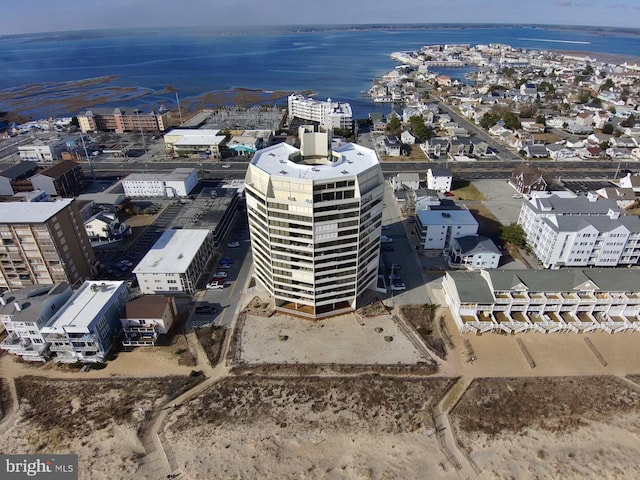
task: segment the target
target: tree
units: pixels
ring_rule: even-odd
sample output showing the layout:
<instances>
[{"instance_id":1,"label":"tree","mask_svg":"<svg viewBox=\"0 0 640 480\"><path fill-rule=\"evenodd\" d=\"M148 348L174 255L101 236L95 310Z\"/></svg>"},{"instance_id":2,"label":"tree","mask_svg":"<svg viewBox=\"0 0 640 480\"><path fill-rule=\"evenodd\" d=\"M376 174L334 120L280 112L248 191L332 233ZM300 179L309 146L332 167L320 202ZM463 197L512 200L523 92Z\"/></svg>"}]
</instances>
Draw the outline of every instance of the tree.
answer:
<instances>
[{"instance_id":1,"label":"tree","mask_svg":"<svg viewBox=\"0 0 640 480\"><path fill-rule=\"evenodd\" d=\"M608 90L614 86L614 83L612 79L611 78L607 78L600 87L600 91L603 91Z\"/></svg>"},{"instance_id":2,"label":"tree","mask_svg":"<svg viewBox=\"0 0 640 480\"><path fill-rule=\"evenodd\" d=\"M500 120L500 116L494 113L486 112L483 116L480 121L480 125L485 129L488 129L495 125Z\"/></svg>"},{"instance_id":3,"label":"tree","mask_svg":"<svg viewBox=\"0 0 640 480\"><path fill-rule=\"evenodd\" d=\"M512 130L516 130L520 128L521 126L520 122L516 115L512 112L510 111L506 111L508 112L505 112L502 118L506 127Z\"/></svg>"},{"instance_id":4,"label":"tree","mask_svg":"<svg viewBox=\"0 0 640 480\"><path fill-rule=\"evenodd\" d=\"M394 115L387 123L386 127L386 131L393 134L399 134L402 127L402 123L398 117Z\"/></svg>"},{"instance_id":5,"label":"tree","mask_svg":"<svg viewBox=\"0 0 640 480\"><path fill-rule=\"evenodd\" d=\"M607 123L603 125L602 129L602 133L605 134L609 135L613 134L614 128L612 124L611 123Z\"/></svg>"},{"instance_id":6,"label":"tree","mask_svg":"<svg viewBox=\"0 0 640 480\"><path fill-rule=\"evenodd\" d=\"M430 138L430 129L426 125L422 116L418 115L410 116L409 123L414 136L421 142L423 142L428 138Z\"/></svg>"},{"instance_id":7,"label":"tree","mask_svg":"<svg viewBox=\"0 0 640 480\"><path fill-rule=\"evenodd\" d=\"M546 126L546 117L543 115L537 115L536 119L536 123L538 123Z\"/></svg>"},{"instance_id":8,"label":"tree","mask_svg":"<svg viewBox=\"0 0 640 480\"><path fill-rule=\"evenodd\" d=\"M621 122L620 124L622 127L629 128L633 127L635 124L635 117L632 113L631 115Z\"/></svg>"},{"instance_id":9,"label":"tree","mask_svg":"<svg viewBox=\"0 0 640 480\"><path fill-rule=\"evenodd\" d=\"M500 238L505 242L510 243L518 247L522 247L525 245L526 235L522 227L517 224L513 223L507 226L502 226L500 229Z\"/></svg>"}]
</instances>

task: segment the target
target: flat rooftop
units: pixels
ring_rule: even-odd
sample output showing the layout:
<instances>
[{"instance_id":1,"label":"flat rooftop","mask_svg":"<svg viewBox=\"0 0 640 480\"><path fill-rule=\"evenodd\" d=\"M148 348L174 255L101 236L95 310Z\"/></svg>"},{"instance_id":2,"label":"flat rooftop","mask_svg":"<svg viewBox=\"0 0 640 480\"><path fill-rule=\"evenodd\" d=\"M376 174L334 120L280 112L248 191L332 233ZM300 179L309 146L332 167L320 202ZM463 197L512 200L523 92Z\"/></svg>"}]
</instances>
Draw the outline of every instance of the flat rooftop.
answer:
<instances>
[{"instance_id":1,"label":"flat rooftop","mask_svg":"<svg viewBox=\"0 0 640 480\"><path fill-rule=\"evenodd\" d=\"M181 229L165 231L162 235L134 269L132 273L139 274L162 273L182 274L186 272L193 259L200 248L210 234L210 229Z\"/></svg>"},{"instance_id":2,"label":"flat rooftop","mask_svg":"<svg viewBox=\"0 0 640 480\"><path fill-rule=\"evenodd\" d=\"M172 172L166 173L137 173L129 175L122 180L123 182L134 181L157 181L161 182L172 181L185 181L191 173L196 170L192 168L175 168Z\"/></svg>"},{"instance_id":3,"label":"flat rooftop","mask_svg":"<svg viewBox=\"0 0 640 480\"><path fill-rule=\"evenodd\" d=\"M64 199L53 202L12 202L0 203L0 223L17 223L22 224L39 223L43 223L72 203L73 199Z\"/></svg>"},{"instance_id":4,"label":"flat rooftop","mask_svg":"<svg viewBox=\"0 0 640 480\"><path fill-rule=\"evenodd\" d=\"M379 164L378 158L375 151L357 144L349 143L336 148L331 151L340 155L339 161L314 164L296 163L290 160L291 155L299 154L302 150L285 143L281 143L260 150L256 152L250 164L250 168L257 168L272 176L279 176L294 179L321 180L353 177Z\"/></svg>"},{"instance_id":5,"label":"flat rooftop","mask_svg":"<svg viewBox=\"0 0 640 480\"><path fill-rule=\"evenodd\" d=\"M90 324L97 318L104 307L109 304L112 298L124 285L124 281L100 281L85 281L69 300L49 321L46 326L42 328L42 333L62 333L63 331L69 333L88 333Z\"/></svg>"}]
</instances>

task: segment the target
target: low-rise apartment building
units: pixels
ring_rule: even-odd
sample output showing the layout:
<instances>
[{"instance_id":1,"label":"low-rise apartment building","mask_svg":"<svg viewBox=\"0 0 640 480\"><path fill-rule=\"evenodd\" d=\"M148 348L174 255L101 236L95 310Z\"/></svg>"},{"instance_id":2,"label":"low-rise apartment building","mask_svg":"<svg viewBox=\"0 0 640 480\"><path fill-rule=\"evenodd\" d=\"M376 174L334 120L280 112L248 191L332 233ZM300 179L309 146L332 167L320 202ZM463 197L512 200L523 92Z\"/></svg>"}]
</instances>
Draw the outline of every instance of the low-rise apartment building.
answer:
<instances>
[{"instance_id":1,"label":"low-rise apartment building","mask_svg":"<svg viewBox=\"0 0 640 480\"><path fill-rule=\"evenodd\" d=\"M621 265L636 265L640 259L640 217L622 214L615 200L605 199L592 192L585 196L576 196L562 191L552 194L536 194L531 198L523 202L518 222L526 234L526 240L535 255L546 268L575 267L595 266L600 267L613 267Z\"/></svg>"},{"instance_id":2,"label":"low-rise apartment building","mask_svg":"<svg viewBox=\"0 0 640 480\"><path fill-rule=\"evenodd\" d=\"M82 133L100 131L106 131L118 133L133 132L154 132L158 133L166 131L171 126L171 116L169 111L161 106L158 111L152 110L147 112L134 108L126 108L122 107L118 108L101 107L93 108L77 115L78 124Z\"/></svg>"},{"instance_id":3,"label":"low-rise apartment building","mask_svg":"<svg viewBox=\"0 0 640 480\"><path fill-rule=\"evenodd\" d=\"M73 291L68 283L64 282L56 285L36 285L12 292L6 292L0 295L0 319L8 335L0 344L0 348L18 356L27 361L46 361L49 357L49 346L41 332L41 328L46 325L52 316L62 308L72 295Z\"/></svg>"},{"instance_id":4,"label":"low-rise apartment building","mask_svg":"<svg viewBox=\"0 0 640 480\"><path fill-rule=\"evenodd\" d=\"M129 299L129 292L124 281L85 281L65 304L49 321L41 330L45 341L49 343L50 352L55 353L54 361L65 363L83 362L87 363L104 362L113 346L114 339L117 339L122 330L120 319L126 303Z\"/></svg>"},{"instance_id":5,"label":"low-rise apartment building","mask_svg":"<svg viewBox=\"0 0 640 480\"><path fill-rule=\"evenodd\" d=\"M203 273L214 248L213 236L210 230L200 229L166 230L150 250L133 270L137 277L141 293L146 294L191 294L195 292L197 281Z\"/></svg>"},{"instance_id":6,"label":"low-rise apartment building","mask_svg":"<svg viewBox=\"0 0 640 480\"><path fill-rule=\"evenodd\" d=\"M427 189L434 190L440 192L445 192L451 190L452 182L453 175L450 169L441 167L432 167L427 170Z\"/></svg>"},{"instance_id":7,"label":"low-rise apartment building","mask_svg":"<svg viewBox=\"0 0 640 480\"><path fill-rule=\"evenodd\" d=\"M460 210L416 210L415 221L413 225L416 233L420 240L420 246L424 249L437 249L444 250L450 246L452 239L477 234L479 225L477 221L467 209Z\"/></svg>"},{"instance_id":8,"label":"low-rise apartment building","mask_svg":"<svg viewBox=\"0 0 640 480\"><path fill-rule=\"evenodd\" d=\"M564 332L585 333L595 331L614 333L628 331L640 332L640 270L612 269L519 270L485 270L470 272L457 271L447 272L442 284L445 298L460 331L477 333L494 332L518 333L531 331L543 333Z\"/></svg>"},{"instance_id":9,"label":"low-rise apartment building","mask_svg":"<svg viewBox=\"0 0 640 480\"><path fill-rule=\"evenodd\" d=\"M223 135L219 135L220 129L172 129L164 135L165 148L170 151L176 157L187 157L195 155L207 158L220 158L220 146L227 136Z\"/></svg>"},{"instance_id":10,"label":"low-rise apartment building","mask_svg":"<svg viewBox=\"0 0 640 480\"><path fill-rule=\"evenodd\" d=\"M53 197L74 198L82 192L82 183L84 176L81 165L71 160L66 160L45 169L30 178L31 183L34 189L46 192L49 196Z\"/></svg>"},{"instance_id":11,"label":"low-rise apartment building","mask_svg":"<svg viewBox=\"0 0 640 480\"><path fill-rule=\"evenodd\" d=\"M122 185L125 195L129 197L183 197L188 196L198 182L198 178L196 169L190 168L176 168L170 173L165 174L161 173L149 173L133 174L129 175L122 180Z\"/></svg>"}]
</instances>

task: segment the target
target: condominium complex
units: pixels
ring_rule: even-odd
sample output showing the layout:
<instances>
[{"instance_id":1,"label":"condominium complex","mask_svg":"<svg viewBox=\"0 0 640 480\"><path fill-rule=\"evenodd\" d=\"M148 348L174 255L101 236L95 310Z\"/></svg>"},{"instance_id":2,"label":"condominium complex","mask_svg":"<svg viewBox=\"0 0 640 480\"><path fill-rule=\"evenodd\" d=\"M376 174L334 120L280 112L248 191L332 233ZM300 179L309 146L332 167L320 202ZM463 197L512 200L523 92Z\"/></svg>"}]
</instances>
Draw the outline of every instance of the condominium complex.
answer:
<instances>
[{"instance_id":1,"label":"condominium complex","mask_svg":"<svg viewBox=\"0 0 640 480\"><path fill-rule=\"evenodd\" d=\"M610 333L629 331L640 332L640 270L614 269L513 270L486 270L470 272L447 272L443 284L443 290L454 319L461 332L499 332L514 333L532 331L544 333L604 331Z\"/></svg>"},{"instance_id":2,"label":"condominium complex","mask_svg":"<svg viewBox=\"0 0 640 480\"><path fill-rule=\"evenodd\" d=\"M257 278L274 298L277 310L315 318L355 309L358 296L377 282L384 186L384 179L375 151L350 143L331 150L329 133L315 132L309 127L302 127L300 131L301 149L283 143L260 150L256 153L248 168L245 187L255 273Z\"/></svg>"},{"instance_id":3,"label":"condominium complex","mask_svg":"<svg viewBox=\"0 0 640 480\"><path fill-rule=\"evenodd\" d=\"M214 248L213 235L209 229L173 229L164 232L150 250L133 270L137 277L141 293L148 294L191 294L195 292L197 281L203 273Z\"/></svg>"},{"instance_id":4,"label":"condominium complex","mask_svg":"<svg viewBox=\"0 0 640 480\"><path fill-rule=\"evenodd\" d=\"M50 351L55 354L55 360L59 362L72 363L77 361L89 363L94 362L104 362L108 354L114 345L113 341L122 330L120 317L129 298L129 292L124 281L86 281L80 287L58 312L53 316L41 330L44 339L49 345Z\"/></svg>"},{"instance_id":5,"label":"condominium complex","mask_svg":"<svg viewBox=\"0 0 640 480\"><path fill-rule=\"evenodd\" d=\"M524 202L519 216L518 223L526 233L526 240L533 252L546 268L599 266L614 267L620 265L636 265L640 258L640 220L637 216L623 215L615 200L603 199L593 192L585 196L576 196L568 192L554 192L553 194L541 193L534 193L532 197Z\"/></svg>"},{"instance_id":6,"label":"condominium complex","mask_svg":"<svg viewBox=\"0 0 640 480\"><path fill-rule=\"evenodd\" d=\"M10 353L21 356L23 360L32 361L46 361L49 357L49 345L45 340L41 330L55 313L60 310L72 295L73 291L68 283L64 282L56 285L35 285L13 292L6 292L0 295L0 319L8 334L0 345L0 349L6 350Z\"/></svg>"},{"instance_id":7,"label":"condominium complex","mask_svg":"<svg viewBox=\"0 0 640 480\"><path fill-rule=\"evenodd\" d=\"M59 282L78 283L91 276L95 267L96 260L75 201L71 198L52 202L14 202L0 203L0 289L13 290L35 284L55 284Z\"/></svg>"},{"instance_id":8,"label":"condominium complex","mask_svg":"<svg viewBox=\"0 0 640 480\"><path fill-rule=\"evenodd\" d=\"M165 132L171 125L171 117L170 112L161 106L157 112L153 110L148 112L133 108L94 108L77 115L77 117L80 129L83 133L99 131L106 131L118 133L133 132Z\"/></svg>"},{"instance_id":9,"label":"condominium complex","mask_svg":"<svg viewBox=\"0 0 640 480\"><path fill-rule=\"evenodd\" d=\"M289 120L296 118L316 122L322 127L328 129L353 129L353 120L351 106L347 103L332 102L330 98L325 101L320 101L297 94L293 94L288 97L288 116Z\"/></svg>"}]
</instances>

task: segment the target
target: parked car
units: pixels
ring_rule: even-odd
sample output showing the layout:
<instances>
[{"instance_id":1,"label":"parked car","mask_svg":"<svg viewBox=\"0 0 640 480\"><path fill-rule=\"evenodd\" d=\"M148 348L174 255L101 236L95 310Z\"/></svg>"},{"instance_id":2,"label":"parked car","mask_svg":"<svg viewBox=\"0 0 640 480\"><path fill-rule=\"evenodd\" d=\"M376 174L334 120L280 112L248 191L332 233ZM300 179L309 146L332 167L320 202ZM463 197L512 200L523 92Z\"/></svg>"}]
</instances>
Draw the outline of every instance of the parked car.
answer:
<instances>
[{"instance_id":1,"label":"parked car","mask_svg":"<svg viewBox=\"0 0 640 480\"><path fill-rule=\"evenodd\" d=\"M228 273L223 271L218 271L212 276L220 278L226 278L228 277Z\"/></svg>"},{"instance_id":2,"label":"parked car","mask_svg":"<svg viewBox=\"0 0 640 480\"><path fill-rule=\"evenodd\" d=\"M406 290L406 285L402 282L396 282L391 285L391 289L394 291L397 291Z\"/></svg>"},{"instance_id":3,"label":"parked car","mask_svg":"<svg viewBox=\"0 0 640 480\"><path fill-rule=\"evenodd\" d=\"M220 264L219 263L218 268L227 270L230 269L231 269L232 265L230 264Z\"/></svg>"},{"instance_id":4,"label":"parked car","mask_svg":"<svg viewBox=\"0 0 640 480\"><path fill-rule=\"evenodd\" d=\"M225 286L224 282L216 281L211 282L206 284L206 289L223 289Z\"/></svg>"},{"instance_id":5,"label":"parked car","mask_svg":"<svg viewBox=\"0 0 640 480\"><path fill-rule=\"evenodd\" d=\"M444 196L449 197L451 197L455 195L453 192L449 191L445 192L444 191Z\"/></svg>"},{"instance_id":6,"label":"parked car","mask_svg":"<svg viewBox=\"0 0 640 480\"><path fill-rule=\"evenodd\" d=\"M390 226L388 225L382 225L382 229L383 231L391 229L390 228Z\"/></svg>"},{"instance_id":7,"label":"parked car","mask_svg":"<svg viewBox=\"0 0 640 480\"><path fill-rule=\"evenodd\" d=\"M382 235L381 238L381 243L391 243L393 242L393 238L385 235Z\"/></svg>"},{"instance_id":8,"label":"parked car","mask_svg":"<svg viewBox=\"0 0 640 480\"><path fill-rule=\"evenodd\" d=\"M210 306L206 305L204 306L199 306L195 308L195 314L198 315L203 315L212 314L215 312L215 308L214 308Z\"/></svg>"},{"instance_id":9,"label":"parked car","mask_svg":"<svg viewBox=\"0 0 640 480\"><path fill-rule=\"evenodd\" d=\"M240 242L236 241L226 244L230 248L235 248L240 247Z\"/></svg>"},{"instance_id":10,"label":"parked car","mask_svg":"<svg viewBox=\"0 0 640 480\"><path fill-rule=\"evenodd\" d=\"M512 195L512 198L517 199L522 199L523 197L523 195L518 193Z\"/></svg>"},{"instance_id":11,"label":"parked car","mask_svg":"<svg viewBox=\"0 0 640 480\"><path fill-rule=\"evenodd\" d=\"M221 258L218 263L221 264L229 264L229 265L233 264L234 260L230 258Z\"/></svg>"},{"instance_id":12,"label":"parked car","mask_svg":"<svg viewBox=\"0 0 640 480\"><path fill-rule=\"evenodd\" d=\"M223 163L222 168L226 168L225 169L232 167L231 166L230 164L224 164Z\"/></svg>"}]
</instances>

